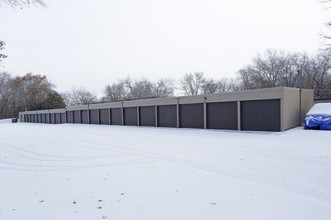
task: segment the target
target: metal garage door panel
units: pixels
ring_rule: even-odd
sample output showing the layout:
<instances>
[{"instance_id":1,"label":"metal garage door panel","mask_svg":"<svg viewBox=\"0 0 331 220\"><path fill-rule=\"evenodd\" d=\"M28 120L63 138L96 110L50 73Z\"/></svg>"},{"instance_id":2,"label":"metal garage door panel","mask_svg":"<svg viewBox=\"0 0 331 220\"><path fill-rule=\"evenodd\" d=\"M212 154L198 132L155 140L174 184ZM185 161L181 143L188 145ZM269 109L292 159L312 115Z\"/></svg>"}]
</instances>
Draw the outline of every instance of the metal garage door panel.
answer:
<instances>
[{"instance_id":1,"label":"metal garage door panel","mask_svg":"<svg viewBox=\"0 0 331 220\"><path fill-rule=\"evenodd\" d=\"M74 115L73 111L68 111L66 112L67 118L67 123L74 123L74 118L73 113Z\"/></svg>"},{"instance_id":2,"label":"metal garage door panel","mask_svg":"<svg viewBox=\"0 0 331 220\"><path fill-rule=\"evenodd\" d=\"M122 117L121 108L113 108L115 109L111 109L111 124L114 125L122 125Z\"/></svg>"},{"instance_id":3,"label":"metal garage door panel","mask_svg":"<svg viewBox=\"0 0 331 220\"><path fill-rule=\"evenodd\" d=\"M81 112L82 116L81 117L83 125L84 124L88 124L89 122L89 115L87 114L89 114L88 110L82 110Z\"/></svg>"},{"instance_id":4,"label":"metal garage door panel","mask_svg":"<svg viewBox=\"0 0 331 220\"><path fill-rule=\"evenodd\" d=\"M124 119L125 125L132 125L137 126L137 108L135 107L126 107L128 108L124 108Z\"/></svg>"},{"instance_id":5,"label":"metal garage door panel","mask_svg":"<svg viewBox=\"0 0 331 220\"><path fill-rule=\"evenodd\" d=\"M180 127L185 128L204 128L204 111L203 104L182 104L184 105L180 105Z\"/></svg>"},{"instance_id":6,"label":"metal garage door panel","mask_svg":"<svg viewBox=\"0 0 331 220\"><path fill-rule=\"evenodd\" d=\"M268 131L280 131L280 99L274 100L267 100L245 101L241 101L241 129L244 130Z\"/></svg>"},{"instance_id":7,"label":"metal garage door panel","mask_svg":"<svg viewBox=\"0 0 331 220\"><path fill-rule=\"evenodd\" d=\"M177 106L175 105L161 105L163 106L158 106L158 127L177 127Z\"/></svg>"},{"instance_id":8,"label":"metal garage door panel","mask_svg":"<svg viewBox=\"0 0 331 220\"><path fill-rule=\"evenodd\" d=\"M207 128L210 129L221 129L236 130L238 129L237 116L237 102L224 102L220 103L208 103L207 106Z\"/></svg>"},{"instance_id":9,"label":"metal garage door panel","mask_svg":"<svg viewBox=\"0 0 331 220\"><path fill-rule=\"evenodd\" d=\"M50 123L50 115L49 114L45 114L46 116L45 115L46 121L45 119L46 123Z\"/></svg>"},{"instance_id":10,"label":"metal garage door panel","mask_svg":"<svg viewBox=\"0 0 331 220\"><path fill-rule=\"evenodd\" d=\"M74 120L74 123L81 123L81 111L79 110L75 110L73 115L74 117L73 116Z\"/></svg>"},{"instance_id":11,"label":"metal garage door panel","mask_svg":"<svg viewBox=\"0 0 331 220\"><path fill-rule=\"evenodd\" d=\"M38 123L42 123L42 114L38 114Z\"/></svg>"},{"instance_id":12,"label":"metal garage door panel","mask_svg":"<svg viewBox=\"0 0 331 220\"><path fill-rule=\"evenodd\" d=\"M65 113L61 113L61 121L60 119L61 122L59 123L66 123L66 114Z\"/></svg>"},{"instance_id":13,"label":"metal garage door panel","mask_svg":"<svg viewBox=\"0 0 331 220\"><path fill-rule=\"evenodd\" d=\"M90 124L99 124L99 110L97 109L92 109L94 110L90 110Z\"/></svg>"},{"instance_id":14,"label":"metal garage door panel","mask_svg":"<svg viewBox=\"0 0 331 220\"><path fill-rule=\"evenodd\" d=\"M140 125L143 126L155 126L155 106L143 106L145 107L140 107L140 118L139 116L140 121Z\"/></svg>"},{"instance_id":15,"label":"metal garage door panel","mask_svg":"<svg viewBox=\"0 0 331 220\"><path fill-rule=\"evenodd\" d=\"M56 115L55 119L56 117L56 124L60 124L61 122L61 114L60 113L56 113L55 117Z\"/></svg>"},{"instance_id":16,"label":"metal garage door panel","mask_svg":"<svg viewBox=\"0 0 331 220\"><path fill-rule=\"evenodd\" d=\"M56 117L55 113L51 113L50 116L51 114L51 123L54 124L56 123L55 118Z\"/></svg>"},{"instance_id":17,"label":"metal garage door panel","mask_svg":"<svg viewBox=\"0 0 331 220\"><path fill-rule=\"evenodd\" d=\"M110 109L100 109L100 124L110 124L109 120L110 116Z\"/></svg>"}]
</instances>

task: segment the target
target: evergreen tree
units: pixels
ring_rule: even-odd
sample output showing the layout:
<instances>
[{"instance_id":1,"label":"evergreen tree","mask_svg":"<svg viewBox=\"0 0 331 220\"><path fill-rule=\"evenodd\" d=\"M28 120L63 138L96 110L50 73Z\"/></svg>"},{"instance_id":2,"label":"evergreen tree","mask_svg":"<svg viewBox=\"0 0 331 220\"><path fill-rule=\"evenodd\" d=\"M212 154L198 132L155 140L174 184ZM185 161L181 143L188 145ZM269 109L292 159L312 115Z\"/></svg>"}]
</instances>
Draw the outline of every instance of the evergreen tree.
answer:
<instances>
[{"instance_id":1,"label":"evergreen tree","mask_svg":"<svg viewBox=\"0 0 331 220\"><path fill-rule=\"evenodd\" d=\"M55 91L53 93L49 93L44 101L41 105L40 109L50 109L65 108L66 106L64 100L60 94Z\"/></svg>"}]
</instances>

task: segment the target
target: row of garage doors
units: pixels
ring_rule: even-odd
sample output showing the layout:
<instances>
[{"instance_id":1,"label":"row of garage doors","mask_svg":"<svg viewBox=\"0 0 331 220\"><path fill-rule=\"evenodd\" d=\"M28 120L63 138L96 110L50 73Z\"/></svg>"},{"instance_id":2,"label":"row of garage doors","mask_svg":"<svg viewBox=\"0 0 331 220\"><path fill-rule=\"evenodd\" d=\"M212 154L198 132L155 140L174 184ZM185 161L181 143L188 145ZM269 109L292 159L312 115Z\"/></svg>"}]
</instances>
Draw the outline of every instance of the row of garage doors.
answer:
<instances>
[{"instance_id":1,"label":"row of garage doors","mask_svg":"<svg viewBox=\"0 0 331 220\"><path fill-rule=\"evenodd\" d=\"M237 101L231 102L207 103L205 108L203 103L193 104L180 104L178 108L179 111L177 115L177 105L144 106L140 107L130 107L105 109L98 109L67 111L64 113L34 114L24 115L24 121L28 122L47 123L71 123L94 124L124 125L141 126L175 127L188 128L204 128L206 119L206 127L209 129L217 129L238 130L238 106ZM280 131L280 99L266 100L240 101L240 130L247 130ZM177 126L177 119L179 122Z\"/></svg>"}]
</instances>

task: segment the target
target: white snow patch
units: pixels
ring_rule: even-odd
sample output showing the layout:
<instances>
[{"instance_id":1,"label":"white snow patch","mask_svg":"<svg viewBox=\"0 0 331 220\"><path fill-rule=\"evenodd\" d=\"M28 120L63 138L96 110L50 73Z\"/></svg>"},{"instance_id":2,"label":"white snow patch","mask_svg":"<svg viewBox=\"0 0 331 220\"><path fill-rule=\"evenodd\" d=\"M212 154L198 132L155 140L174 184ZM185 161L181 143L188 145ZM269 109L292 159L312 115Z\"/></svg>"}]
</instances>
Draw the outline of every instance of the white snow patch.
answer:
<instances>
[{"instance_id":1,"label":"white snow patch","mask_svg":"<svg viewBox=\"0 0 331 220\"><path fill-rule=\"evenodd\" d=\"M0 123L12 123L12 119L0 119Z\"/></svg>"},{"instance_id":2,"label":"white snow patch","mask_svg":"<svg viewBox=\"0 0 331 220\"><path fill-rule=\"evenodd\" d=\"M307 114L308 115L318 114L323 115L331 115L331 103L319 103L317 104L316 104L311 108Z\"/></svg>"}]
</instances>

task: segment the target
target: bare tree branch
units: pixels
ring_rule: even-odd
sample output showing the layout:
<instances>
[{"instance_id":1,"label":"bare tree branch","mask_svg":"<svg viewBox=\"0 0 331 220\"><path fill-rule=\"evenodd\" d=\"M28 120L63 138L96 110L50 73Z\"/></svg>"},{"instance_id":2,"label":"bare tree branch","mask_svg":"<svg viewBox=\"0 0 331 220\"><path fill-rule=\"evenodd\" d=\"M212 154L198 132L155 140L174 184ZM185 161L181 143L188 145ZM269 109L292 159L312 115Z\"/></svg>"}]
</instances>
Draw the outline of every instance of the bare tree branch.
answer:
<instances>
[{"instance_id":1,"label":"bare tree branch","mask_svg":"<svg viewBox=\"0 0 331 220\"><path fill-rule=\"evenodd\" d=\"M14 7L23 7L38 6L47 7L43 0L0 0L0 6L7 5Z\"/></svg>"}]
</instances>

